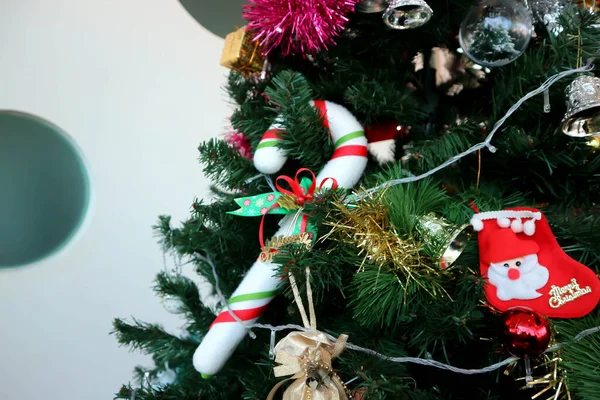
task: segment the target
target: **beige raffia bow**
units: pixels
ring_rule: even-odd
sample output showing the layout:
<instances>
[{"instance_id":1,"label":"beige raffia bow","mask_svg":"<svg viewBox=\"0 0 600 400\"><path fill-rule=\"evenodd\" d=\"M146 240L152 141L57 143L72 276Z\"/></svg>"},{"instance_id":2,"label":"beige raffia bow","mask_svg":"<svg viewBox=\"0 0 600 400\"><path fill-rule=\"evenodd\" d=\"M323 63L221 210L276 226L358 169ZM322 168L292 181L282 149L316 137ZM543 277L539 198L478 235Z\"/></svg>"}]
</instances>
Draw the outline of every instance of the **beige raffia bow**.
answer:
<instances>
[{"instance_id":1,"label":"beige raffia bow","mask_svg":"<svg viewBox=\"0 0 600 400\"><path fill-rule=\"evenodd\" d=\"M275 346L276 362L282 365L274 367L274 373L276 377L291 376L275 385L269 394L266 400L272 400L280 387L288 381L295 380L285 391L283 395L283 400L349 400L348 392L342 380L333 370L331 366L332 360L341 354L345 347L348 336L344 334L340 335L336 342L332 343L325 334L316 330L316 320L310 282L310 269L307 267L307 294L309 306L310 320L307 316L297 286L294 276L290 273L290 283L305 327L316 331L290 333Z\"/></svg>"}]
</instances>

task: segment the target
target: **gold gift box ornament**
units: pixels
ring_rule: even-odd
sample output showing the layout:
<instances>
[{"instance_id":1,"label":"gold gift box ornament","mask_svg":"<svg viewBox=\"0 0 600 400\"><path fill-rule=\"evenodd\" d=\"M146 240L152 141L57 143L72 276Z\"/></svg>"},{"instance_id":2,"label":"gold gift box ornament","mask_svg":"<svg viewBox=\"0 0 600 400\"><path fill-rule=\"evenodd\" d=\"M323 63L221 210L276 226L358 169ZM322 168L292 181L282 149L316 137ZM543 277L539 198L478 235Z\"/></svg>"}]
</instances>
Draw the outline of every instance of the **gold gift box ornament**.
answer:
<instances>
[{"instance_id":1,"label":"gold gift box ornament","mask_svg":"<svg viewBox=\"0 0 600 400\"><path fill-rule=\"evenodd\" d=\"M254 34L245 26L233 32L228 34L225 39L225 46L220 61L220 65L245 74L246 75L260 74L266 69L267 63L267 58L263 55L258 41L254 41Z\"/></svg>"}]
</instances>

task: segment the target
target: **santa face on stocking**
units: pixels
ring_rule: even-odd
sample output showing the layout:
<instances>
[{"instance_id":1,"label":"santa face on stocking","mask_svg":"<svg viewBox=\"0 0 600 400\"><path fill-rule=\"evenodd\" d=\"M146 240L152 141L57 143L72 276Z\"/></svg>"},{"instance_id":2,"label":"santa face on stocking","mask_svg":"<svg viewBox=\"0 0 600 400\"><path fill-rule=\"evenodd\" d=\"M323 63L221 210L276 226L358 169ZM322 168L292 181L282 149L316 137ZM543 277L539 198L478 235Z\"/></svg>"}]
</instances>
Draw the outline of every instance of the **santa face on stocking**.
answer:
<instances>
[{"instance_id":1,"label":"santa face on stocking","mask_svg":"<svg viewBox=\"0 0 600 400\"><path fill-rule=\"evenodd\" d=\"M545 286L549 278L549 272L547 268L539 264L537 254L531 254L526 256L491 264L488 270L488 278L490 283L496 287L496 294L499 299L505 301L515 299L525 300L534 299L543 295L537 291Z\"/></svg>"},{"instance_id":2,"label":"santa face on stocking","mask_svg":"<svg viewBox=\"0 0 600 400\"><path fill-rule=\"evenodd\" d=\"M568 256L560 247L553 234L545 217L536 209L520 208L500 211L479 213L472 218L471 222L478 235L480 255L480 268L482 275L487 282L485 292L488 302L502 312L514 307L527 307L548 317L567 318L581 317L594 309L600 298L600 282L593 271Z\"/></svg>"}]
</instances>

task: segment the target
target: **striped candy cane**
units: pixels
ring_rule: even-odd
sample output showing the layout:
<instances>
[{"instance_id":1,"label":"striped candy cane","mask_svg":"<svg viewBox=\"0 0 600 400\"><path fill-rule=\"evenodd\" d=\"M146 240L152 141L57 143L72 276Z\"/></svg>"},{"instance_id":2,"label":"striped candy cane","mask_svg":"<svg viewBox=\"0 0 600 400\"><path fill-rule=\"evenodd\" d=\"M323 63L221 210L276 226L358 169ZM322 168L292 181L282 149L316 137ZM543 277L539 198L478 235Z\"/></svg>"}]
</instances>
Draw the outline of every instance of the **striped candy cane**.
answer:
<instances>
[{"instance_id":1,"label":"striped candy cane","mask_svg":"<svg viewBox=\"0 0 600 400\"><path fill-rule=\"evenodd\" d=\"M337 104L327 101L318 100L311 103L322 116L325 127L329 129L335 152L317 176L317 188L328 178L335 178L340 188L350 188L358 182L367 164L367 142L361 125L347 109ZM259 318L275 295L280 279L274 275L279 266L271 261L262 261L258 258L255 262L229 300L230 307L241 320L251 324ZM246 328L234 319L225 308L217 317L194 354L193 361L195 369L201 373L204 378L210 378L221 369L247 333ZM261 172L269 174L276 173L286 163L287 155L277 145L285 131L283 120L279 116L262 138L254 155L254 165ZM298 222L296 214L287 215L281 220L279 229L274 236L291 236L299 221L301 233L307 230L307 216L303 214Z\"/></svg>"}]
</instances>

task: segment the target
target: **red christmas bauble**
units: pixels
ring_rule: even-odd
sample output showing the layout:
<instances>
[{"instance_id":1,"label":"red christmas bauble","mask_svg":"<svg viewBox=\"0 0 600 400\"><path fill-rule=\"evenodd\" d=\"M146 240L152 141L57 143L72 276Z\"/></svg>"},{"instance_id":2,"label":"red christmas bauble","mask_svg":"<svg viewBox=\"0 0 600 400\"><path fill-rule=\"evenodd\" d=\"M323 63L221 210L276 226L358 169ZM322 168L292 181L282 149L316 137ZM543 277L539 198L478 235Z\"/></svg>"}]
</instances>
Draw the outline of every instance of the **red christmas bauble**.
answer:
<instances>
[{"instance_id":1,"label":"red christmas bauble","mask_svg":"<svg viewBox=\"0 0 600 400\"><path fill-rule=\"evenodd\" d=\"M516 308L506 311L503 315L503 336L504 346L507 351L514 356L519 357L535 357L541 354L547 349L551 336L548 319L530 310L521 308Z\"/></svg>"}]
</instances>

